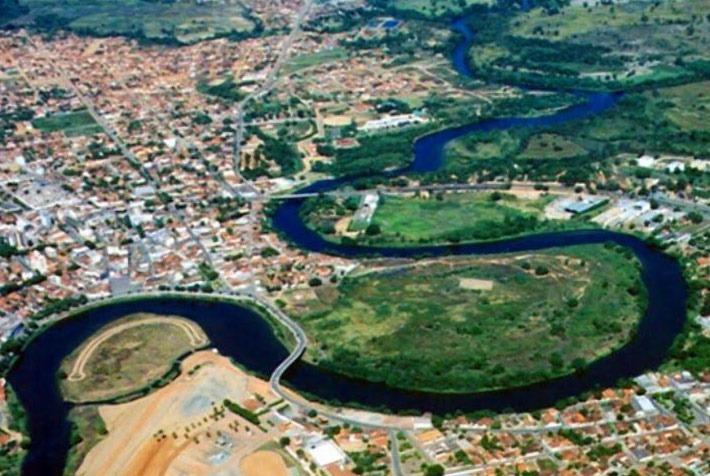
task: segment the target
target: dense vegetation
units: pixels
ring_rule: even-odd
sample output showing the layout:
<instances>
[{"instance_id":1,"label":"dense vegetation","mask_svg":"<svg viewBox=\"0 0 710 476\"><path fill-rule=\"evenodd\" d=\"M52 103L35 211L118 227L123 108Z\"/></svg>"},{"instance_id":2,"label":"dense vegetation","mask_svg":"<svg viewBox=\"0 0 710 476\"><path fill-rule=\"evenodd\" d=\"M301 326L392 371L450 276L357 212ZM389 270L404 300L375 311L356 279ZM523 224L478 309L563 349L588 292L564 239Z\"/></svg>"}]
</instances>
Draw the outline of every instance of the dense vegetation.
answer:
<instances>
[{"instance_id":1,"label":"dense vegetation","mask_svg":"<svg viewBox=\"0 0 710 476\"><path fill-rule=\"evenodd\" d=\"M278 166L279 171L278 175L286 176L290 176L298 172L303 168L302 157L300 153L290 141L264 133L257 129L256 133L262 142L255 151L255 156L259 165L254 168L243 171L244 177L253 178L260 176L273 176L277 175L267 166L267 160Z\"/></svg>"},{"instance_id":2,"label":"dense vegetation","mask_svg":"<svg viewBox=\"0 0 710 476\"><path fill-rule=\"evenodd\" d=\"M708 31L708 23L702 2L691 0L682 0L675 2L644 2L634 1L617 5L612 2L590 2L585 5L549 5L512 15L510 2L502 1L468 19L476 33L476 41L471 51L471 63L479 77L506 83L530 84L552 88L632 89L652 84L658 85L685 82L693 78L707 77L708 67L704 41Z\"/></svg>"},{"instance_id":3,"label":"dense vegetation","mask_svg":"<svg viewBox=\"0 0 710 476\"><path fill-rule=\"evenodd\" d=\"M27 448L29 444L29 440L26 436L28 433L26 414L12 387L8 386L6 387L7 407L10 419L7 423L9 429L22 435L22 441L19 442L15 441L0 446L0 474L7 476L19 476L21 473L21 466Z\"/></svg>"},{"instance_id":4,"label":"dense vegetation","mask_svg":"<svg viewBox=\"0 0 710 476\"><path fill-rule=\"evenodd\" d=\"M319 148L320 154L334 156L331 163L314 166L314 170L328 173L336 176L353 175L367 175L382 171L389 168L402 167L408 164L412 158L412 144L416 137L422 134L431 128L424 126L404 130L390 134L376 134L359 137L359 147L344 149L334 149L328 146Z\"/></svg>"},{"instance_id":5,"label":"dense vegetation","mask_svg":"<svg viewBox=\"0 0 710 476\"><path fill-rule=\"evenodd\" d=\"M27 13L27 9L19 4L18 0L0 0L0 27L6 22L8 22L26 13Z\"/></svg>"},{"instance_id":6,"label":"dense vegetation","mask_svg":"<svg viewBox=\"0 0 710 476\"><path fill-rule=\"evenodd\" d=\"M223 400L223 404L228 410L237 415L240 416L249 422L256 426L260 426L260 421L258 415L234 402L228 399Z\"/></svg>"},{"instance_id":7,"label":"dense vegetation","mask_svg":"<svg viewBox=\"0 0 710 476\"><path fill-rule=\"evenodd\" d=\"M200 93L212 96L231 102L240 101L247 95L239 89L243 84L237 84L232 76L230 76L222 80L214 83L209 83L202 81L198 82L197 89Z\"/></svg>"},{"instance_id":8,"label":"dense vegetation","mask_svg":"<svg viewBox=\"0 0 710 476\"><path fill-rule=\"evenodd\" d=\"M627 249L597 245L556 250L524 256L504 256L443 262L348 278L337 287L323 286L316 288L312 299L292 303L288 311L296 315L314 344L308 350L306 358L334 371L398 387L423 390L467 392L522 385L582 369L591 361L622 345L633 332L646 303L636 261Z\"/></svg>"},{"instance_id":9,"label":"dense vegetation","mask_svg":"<svg viewBox=\"0 0 710 476\"><path fill-rule=\"evenodd\" d=\"M75 475L89 451L107 435L108 431L96 405L80 405L72 408L69 414L69 419L71 427L70 440L71 447L67 456L67 460L64 471L65 476Z\"/></svg>"},{"instance_id":10,"label":"dense vegetation","mask_svg":"<svg viewBox=\"0 0 710 476\"><path fill-rule=\"evenodd\" d=\"M71 0L3 0L0 4L0 22L11 20L23 13L30 13L32 20L31 28L51 34L63 30L83 35L96 36L122 35L142 42L180 45L217 37L241 38L260 33L263 29L260 20L252 15L250 10L240 4L225 4L210 2L200 4L185 0L168 1L132 0L109 1L105 0L88 0L78 3ZM9 7L6 14L5 5Z\"/></svg>"},{"instance_id":11,"label":"dense vegetation","mask_svg":"<svg viewBox=\"0 0 710 476\"><path fill-rule=\"evenodd\" d=\"M603 172L609 173L615 156L621 153L666 153L696 156L705 154L710 135L710 126L703 119L710 100L706 94L708 81L626 94L615 107L602 114L590 118L541 129L525 128L473 133L451 144L448 149L445 172L465 177L475 174L484 178L503 175L512 178L525 176L533 180L558 180L564 183L586 182Z\"/></svg>"}]
</instances>

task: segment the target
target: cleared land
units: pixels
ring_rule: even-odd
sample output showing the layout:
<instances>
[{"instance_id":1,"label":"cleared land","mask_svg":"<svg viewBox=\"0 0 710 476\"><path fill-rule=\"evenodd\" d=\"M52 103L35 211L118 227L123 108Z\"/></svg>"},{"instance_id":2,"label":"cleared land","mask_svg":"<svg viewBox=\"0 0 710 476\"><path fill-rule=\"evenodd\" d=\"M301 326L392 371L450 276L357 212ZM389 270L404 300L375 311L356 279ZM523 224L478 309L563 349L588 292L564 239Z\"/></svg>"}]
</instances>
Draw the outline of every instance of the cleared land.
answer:
<instances>
[{"instance_id":1,"label":"cleared land","mask_svg":"<svg viewBox=\"0 0 710 476\"><path fill-rule=\"evenodd\" d=\"M645 298L636 260L628 251L614 246L593 245L529 254L441 260L346 278L338 287L317 287L311 297L290 300L287 312L295 316L308 334L312 344L307 351L306 359L334 371L403 388L444 392L468 392L522 385L569 373L623 345L635 328L645 307Z\"/></svg>"},{"instance_id":2,"label":"cleared land","mask_svg":"<svg viewBox=\"0 0 710 476\"><path fill-rule=\"evenodd\" d=\"M375 245L410 245L414 243L446 243L483 241L501 239L525 233L549 231L591 226L580 220L568 221L544 219L544 207L553 200L555 196L542 196L530 199L507 193L494 193L471 192L441 194L433 196L382 196L371 222L374 227L368 232L361 233L358 239L365 243ZM350 201L338 201L328 197L311 199L303 211L306 222L310 227L320 232L328 239L337 240L344 236L353 237L352 227L345 226L352 217L356 206Z\"/></svg>"},{"instance_id":3,"label":"cleared land","mask_svg":"<svg viewBox=\"0 0 710 476\"><path fill-rule=\"evenodd\" d=\"M270 451L258 451L243 458L240 464L240 470L244 476L261 476L265 475L276 476L289 476L289 470L281 456L277 453Z\"/></svg>"},{"instance_id":4,"label":"cleared land","mask_svg":"<svg viewBox=\"0 0 710 476\"><path fill-rule=\"evenodd\" d=\"M94 401L114 398L134 392L152 384L167 374L172 367L175 359L186 353L204 346L208 343L208 339L196 324L186 319L173 316L160 316L148 314L136 314L119 320L100 330L64 360L60 371L63 377L60 382L62 393L67 400L78 402Z\"/></svg>"},{"instance_id":5,"label":"cleared land","mask_svg":"<svg viewBox=\"0 0 710 476\"><path fill-rule=\"evenodd\" d=\"M265 425L266 433L223 407L222 403L226 398L246 408L258 409L263 405L259 399L269 404L278 400L269 390L268 383L249 376L233 365L228 358L209 351L202 351L191 355L182 362L180 376L166 386L143 398L119 405L103 405L98 408L109 432L87 455L80 467L78 475L113 475L117 476L187 474L196 476L214 474L230 474L233 469L239 467L241 461L281 435L276 427Z\"/></svg>"}]
</instances>

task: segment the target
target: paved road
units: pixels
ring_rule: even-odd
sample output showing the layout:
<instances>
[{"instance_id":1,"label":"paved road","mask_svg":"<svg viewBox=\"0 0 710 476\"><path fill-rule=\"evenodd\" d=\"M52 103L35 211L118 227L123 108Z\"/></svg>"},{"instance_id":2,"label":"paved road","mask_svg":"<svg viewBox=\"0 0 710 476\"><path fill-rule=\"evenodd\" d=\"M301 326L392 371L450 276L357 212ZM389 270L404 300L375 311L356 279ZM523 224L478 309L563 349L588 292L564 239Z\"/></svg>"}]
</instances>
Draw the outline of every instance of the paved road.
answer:
<instances>
[{"instance_id":1,"label":"paved road","mask_svg":"<svg viewBox=\"0 0 710 476\"><path fill-rule=\"evenodd\" d=\"M244 110L248 103L269 93L275 86L281 69L288 59L290 55L291 46L301 32L302 23L307 17L313 4L313 0L305 0L299 10L293 23L289 34L281 45L279 54L276 61L261 86L256 90L247 96L236 106L235 115L235 126L236 130L233 148L233 169L236 176L242 178L243 182L248 185L253 193L259 195L259 189L247 180L241 175L240 168L241 153L240 150L244 135Z\"/></svg>"},{"instance_id":2,"label":"paved road","mask_svg":"<svg viewBox=\"0 0 710 476\"><path fill-rule=\"evenodd\" d=\"M406 476L401 466L401 462L398 442L396 432L392 430L389 432L389 436L391 444L390 453L391 451L391 463L393 476Z\"/></svg>"},{"instance_id":3,"label":"paved road","mask_svg":"<svg viewBox=\"0 0 710 476\"><path fill-rule=\"evenodd\" d=\"M653 198L663 205L674 208L678 207L683 210L693 210L699 212L707 217L710 216L710 206L705 205L705 204L682 199L669 196L663 193L657 192L652 195Z\"/></svg>"}]
</instances>

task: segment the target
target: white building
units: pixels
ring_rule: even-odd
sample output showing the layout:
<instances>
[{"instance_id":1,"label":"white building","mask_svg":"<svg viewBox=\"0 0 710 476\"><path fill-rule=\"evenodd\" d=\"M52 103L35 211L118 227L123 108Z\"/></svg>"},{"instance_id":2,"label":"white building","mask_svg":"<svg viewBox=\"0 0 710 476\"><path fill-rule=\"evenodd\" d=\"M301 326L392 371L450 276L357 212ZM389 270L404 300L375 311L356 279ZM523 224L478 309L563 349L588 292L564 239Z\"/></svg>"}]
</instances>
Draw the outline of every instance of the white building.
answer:
<instances>
[{"instance_id":1,"label":"white building","mask_svg":"<svg viewBox=\"0 0 710 476\"><path fill-rule=\"evenodd\" d=\"M369 121L364 124L361 129L366 132L403 127L408 125L417 124L422 124L428 122L428 120L415 114L404 114L400 115L390 116L383 118Z\"/></svg>"},{"instance_id":2,"label":"white building","mask_svg":"<svg viewBox=\"0 0 710 476\"><path fill-rule=\"evenodd\" d=\"M347 456L341 448L339 447L332 441L323 436L318 435L307 439L305 446L305 451L314 462L321 468L333 464L344 464L347 460Z\"/></svg>"}]
</instances>

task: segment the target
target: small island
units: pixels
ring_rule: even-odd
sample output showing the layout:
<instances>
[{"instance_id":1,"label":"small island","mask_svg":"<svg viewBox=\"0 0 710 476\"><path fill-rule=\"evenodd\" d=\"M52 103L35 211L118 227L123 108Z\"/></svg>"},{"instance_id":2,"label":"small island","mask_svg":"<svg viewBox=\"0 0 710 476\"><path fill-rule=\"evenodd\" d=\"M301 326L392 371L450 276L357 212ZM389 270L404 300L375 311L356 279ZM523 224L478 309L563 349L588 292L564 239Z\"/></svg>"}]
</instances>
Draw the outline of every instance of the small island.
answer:
<instances>
[{"instance_id":1,"label":"small island","mask_svg":"<svg viewBox=\"0 0 710 476\"><path fill-rule=\"evenodd\" d=\"M165 316L147 313L137 313L119 319L100 329L63 360L59 371L61 392L65 400L77 403L108 401L139 393L169 377L177 359L200 348L204 348L210 341L198 325L187 319L175 316Z\"/></svg>"}]
</instances>

